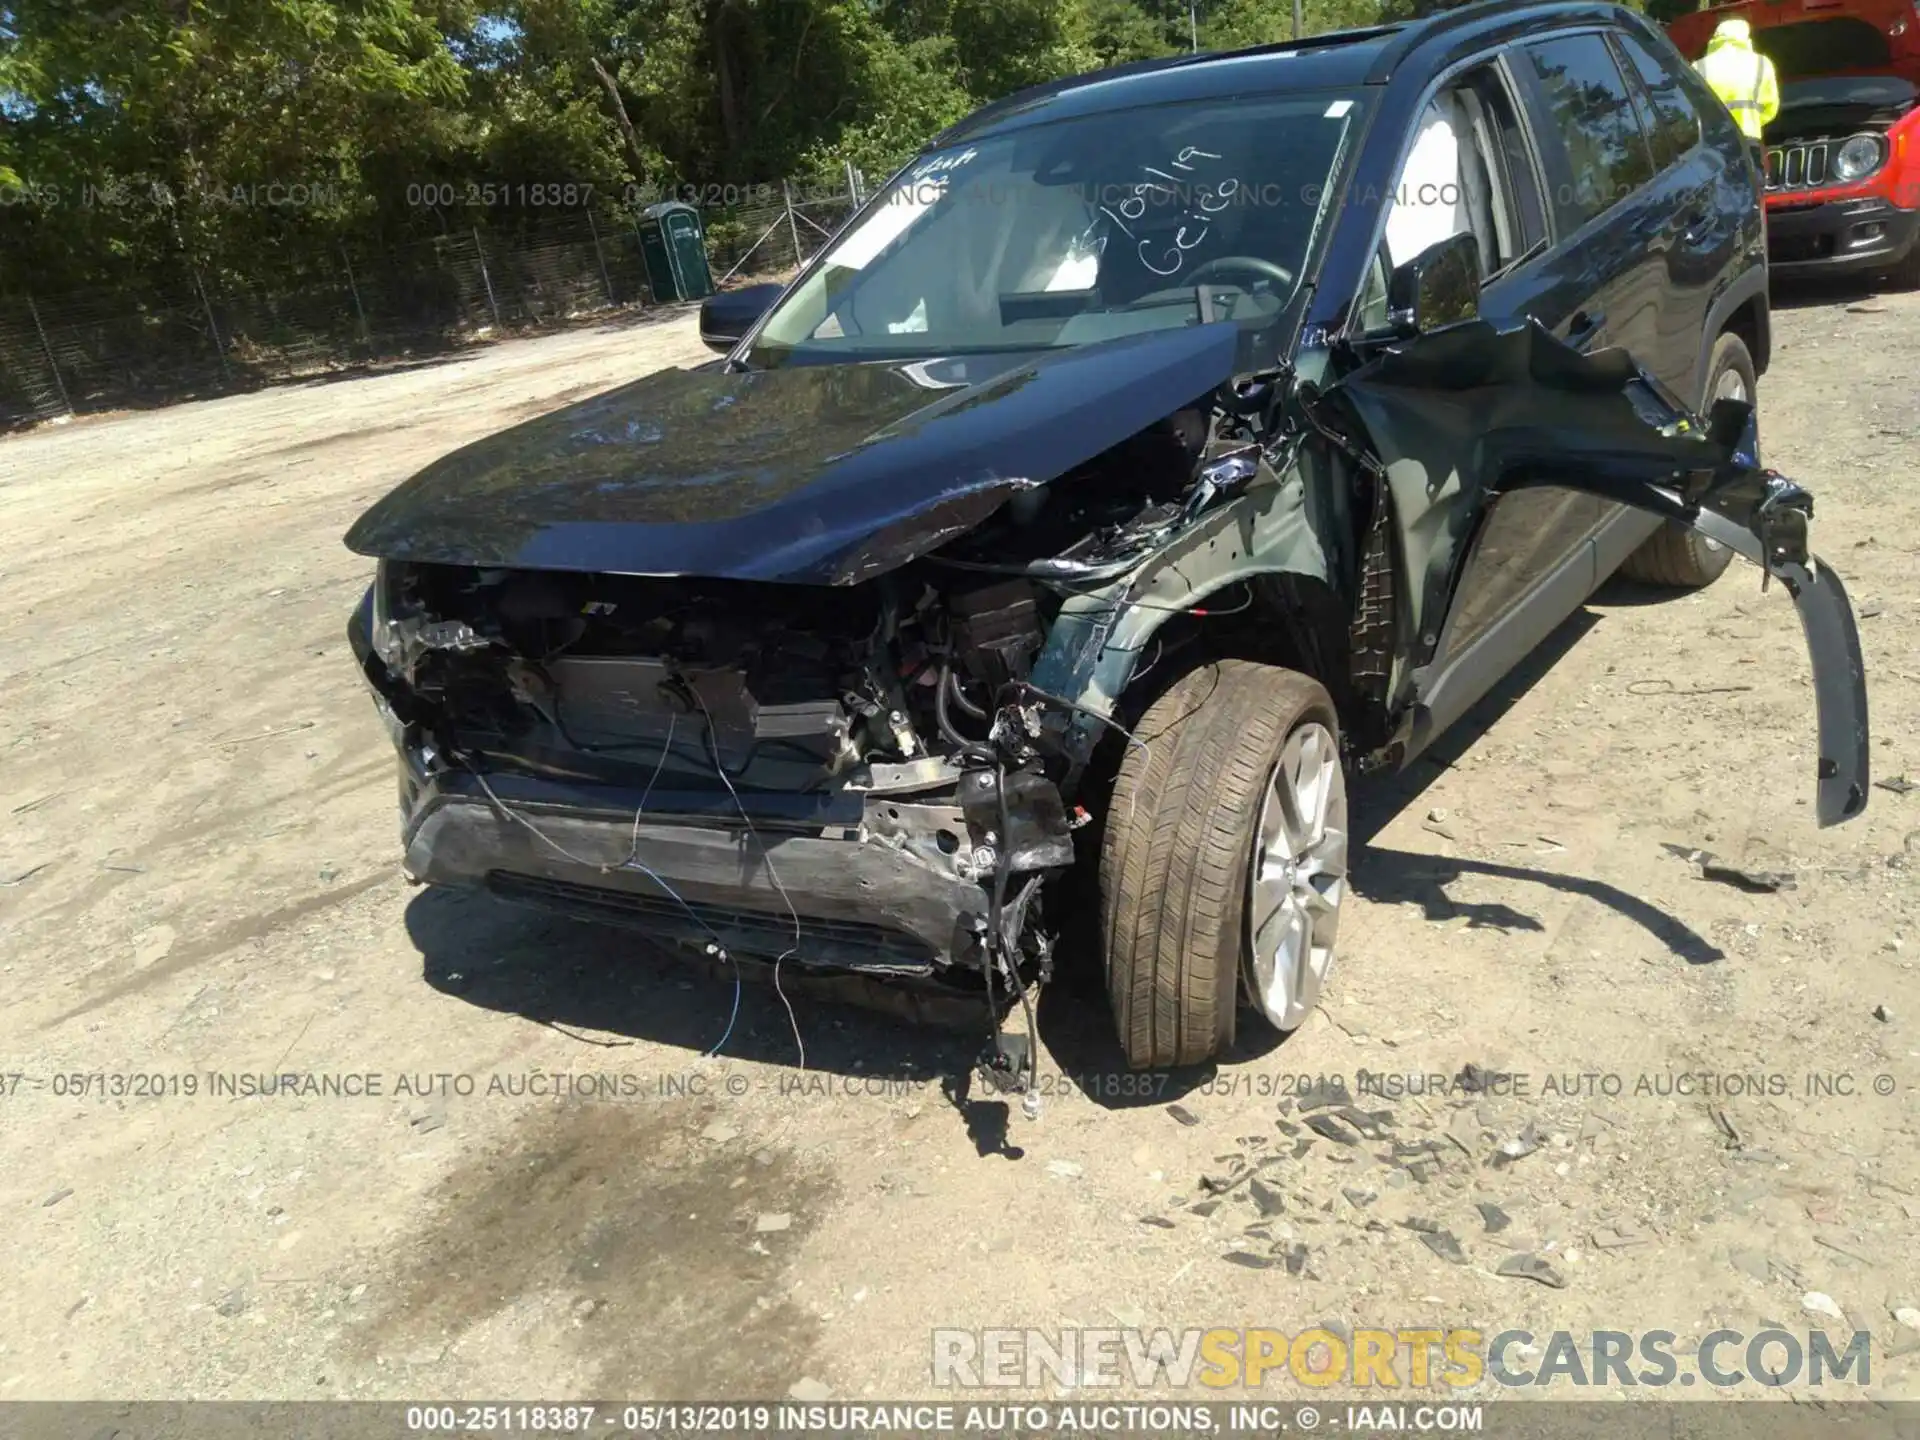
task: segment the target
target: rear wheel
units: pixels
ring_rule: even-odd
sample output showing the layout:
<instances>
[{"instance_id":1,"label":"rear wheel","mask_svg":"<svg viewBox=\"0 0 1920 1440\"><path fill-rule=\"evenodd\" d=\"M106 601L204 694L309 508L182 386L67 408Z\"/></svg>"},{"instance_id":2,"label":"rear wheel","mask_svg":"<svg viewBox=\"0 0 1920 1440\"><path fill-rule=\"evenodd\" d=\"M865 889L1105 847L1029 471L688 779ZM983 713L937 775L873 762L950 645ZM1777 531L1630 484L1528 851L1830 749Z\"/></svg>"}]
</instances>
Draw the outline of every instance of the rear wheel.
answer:
<instances>
[{"instance_id":1,"label":"rear wheel","mask_svg":"<svg viewBox=\"0 0 1920 1440\"><path fill-rule=\"evenodd\" d=\"M1686 525L1668 521L1624 562L1619 573L1630 579L1649 584L1680 589L1699 589L1711 584L1728 568L1733 551ZM1730 398L1756 403L1757 385L1754 362L1742 338L1730 332L1720 335L1711 353L1702 409L1709 409L1715 399Z\"/></svg>"},{"instance_id":2,"label":"rear wheel","mask_svg":"<svg viewBox=\"0 0 1920 1440\"><path fill-rule=\"evenodd\" d=\"M1108 990L1121 1047L1136 1069L1197 1064L1231 1045L1243 992L1266 1022L1281 1030L1295 1029L1310 1014L1332 965L1339 918L1347 887L1347 805L1337 717L1326 691L1310 677L1272 666L1229 660L1201 667L1179 680L1145 712L1117 775L1100 861L1101 914Z\"/></svg>"}]
</instances>

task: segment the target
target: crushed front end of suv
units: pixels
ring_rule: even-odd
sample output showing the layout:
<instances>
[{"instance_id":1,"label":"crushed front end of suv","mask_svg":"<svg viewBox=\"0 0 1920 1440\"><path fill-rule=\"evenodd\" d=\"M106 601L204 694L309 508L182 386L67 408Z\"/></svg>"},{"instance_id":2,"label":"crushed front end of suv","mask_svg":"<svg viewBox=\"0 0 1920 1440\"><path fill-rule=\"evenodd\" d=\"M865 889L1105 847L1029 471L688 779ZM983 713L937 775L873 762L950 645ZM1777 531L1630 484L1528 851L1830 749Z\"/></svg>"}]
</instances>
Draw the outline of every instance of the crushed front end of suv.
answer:
<instances>
[{"instance_id":1,"label":"crushed front end of suv","mask_svg":"<svg viewBox=\"0 0 1920 1440\"><path fill-rule=\"evenodd\" d=\"M1503 279L1558 265L1558 216L1481 217L1401 258L1360 188L1391 185L1433 76L1568 17L1657 31L1612 6L1471 12L1299 49L1176 63L1024 93L961 124L909 164L784 291L716 296L702 323L725 360L651 376L470 445L404 483L360 518L347 543L380 564L349 635L399 754L406 869L417 879L629 925L735 964L866 977L889 991L963 997L992 1023L1051 974L1062 935L1081 934L1101 952L1122 1049L1138 1067L1198 1063L1229 1045L1243 1012L1291 1030L1313 1007L1334 955L1349 869L1348 777L1407 763L1627 558L1671 527L1760 565L1799 608L1815 662L1818 820L1831 825L1864 809L1868 779L1864 675L1845 590L1808 548L1809 495L1758 462L1751 405L1714 387L1712 332L1668 367L1714 400L1703 415L1624 348L1561 340L1582 293L1505 309ZM1745 274L1759 223L1744 211L1728 216L1724 263Z\"/></svg>"}]
</instances>

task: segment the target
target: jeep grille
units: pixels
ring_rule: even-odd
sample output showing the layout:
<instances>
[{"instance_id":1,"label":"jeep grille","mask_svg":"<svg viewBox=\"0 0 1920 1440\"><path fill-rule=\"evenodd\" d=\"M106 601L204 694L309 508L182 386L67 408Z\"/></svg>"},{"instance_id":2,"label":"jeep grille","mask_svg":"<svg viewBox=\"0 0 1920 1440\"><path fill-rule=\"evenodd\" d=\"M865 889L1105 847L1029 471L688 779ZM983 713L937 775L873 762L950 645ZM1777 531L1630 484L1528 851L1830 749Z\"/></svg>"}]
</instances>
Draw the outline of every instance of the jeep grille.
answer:
<instances>
[{"instance_id":1,"label":"jeep grille","mask_svg":"<svg viewBox=\"0 0 1920 1440\"><path fill-rule=\"evenodd\" d=\"M1830 141L1823 139L1789 144L1767 149L1765 189L1770 193L1815 188L1827 182Z\"/></svg>"}]
</instances>

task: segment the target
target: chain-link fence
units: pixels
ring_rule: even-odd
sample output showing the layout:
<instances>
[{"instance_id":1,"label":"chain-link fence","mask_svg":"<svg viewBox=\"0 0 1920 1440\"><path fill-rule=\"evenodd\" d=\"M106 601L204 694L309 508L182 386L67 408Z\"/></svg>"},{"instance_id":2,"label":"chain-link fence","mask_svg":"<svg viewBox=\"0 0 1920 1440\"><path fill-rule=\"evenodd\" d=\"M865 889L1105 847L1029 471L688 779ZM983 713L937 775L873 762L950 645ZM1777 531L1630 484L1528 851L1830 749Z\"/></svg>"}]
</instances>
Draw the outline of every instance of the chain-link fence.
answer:
<instances>
[{"instance_id":1,"label":"chain-link fence","mask_svg":"<svg viewBox=\"0 0 1920 1440\"><path fill-rule=\"evenodd\" d=\"M757 187L727 209L707 213L707 228L710 259L717 284L791 274L813 256L865 200L865 178L849 166L844 185L824 189L793 184Z\"/></svg>"},{"instance_id":2,"label":"chain-link fence","mask_svg":"<svg viewBox=\"0 0 1920 1440\"><path fill-rule=\"evenodd\" d=\"M555 325L654 303L638 224L631 217L588 209L540 219L512 232L457 227L430 241L378 253L337 252L330 272L298 288L210 280L185 264L169 281L132 289L39 295L29 291L0 296L0 428L78 413L149 405L462 345L510 331ZM703 207L712 275L718 285L789 274L811 256L857 207L860 181L850 170L844 189L824 192L791 184L752 186L717 197L734 203Z\"/></svg>"}]
</instances>

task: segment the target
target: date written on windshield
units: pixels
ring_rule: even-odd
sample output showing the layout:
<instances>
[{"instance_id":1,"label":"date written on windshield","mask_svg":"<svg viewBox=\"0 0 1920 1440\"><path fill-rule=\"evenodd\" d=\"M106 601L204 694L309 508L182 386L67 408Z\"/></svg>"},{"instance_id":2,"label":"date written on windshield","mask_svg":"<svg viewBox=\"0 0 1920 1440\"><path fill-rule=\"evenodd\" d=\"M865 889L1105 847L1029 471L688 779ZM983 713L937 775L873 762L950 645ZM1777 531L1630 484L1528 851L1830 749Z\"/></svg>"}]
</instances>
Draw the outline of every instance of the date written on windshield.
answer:
<instances>
[{"instance_id":1,"label":"date written on windshield","mask_svg":"<svg viewBox=\"0 0 1920 1440\"><path fill-rule=\"evenodd\" d=\"M1204 177L1224 159L1220 154L1184 146L1165 168L1149 165L1141 167L1148 178L1136 184L1117 203L1100 205L1100 211L1135 244L1136 255L1142 266L1155 275L1171 278L1186 267L1188 254L1204 242L1211 228L1211 218L1231 206L1239 190L1239 181L1231 176L1210 182ZM1138 235L1137 229L1152 207L1182 196L1188 197L1188 208L1178 215L1179 225L1170 241Z\"/></svg>"}]
</instances>

